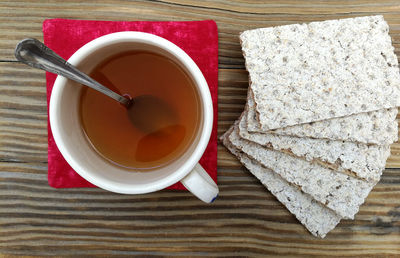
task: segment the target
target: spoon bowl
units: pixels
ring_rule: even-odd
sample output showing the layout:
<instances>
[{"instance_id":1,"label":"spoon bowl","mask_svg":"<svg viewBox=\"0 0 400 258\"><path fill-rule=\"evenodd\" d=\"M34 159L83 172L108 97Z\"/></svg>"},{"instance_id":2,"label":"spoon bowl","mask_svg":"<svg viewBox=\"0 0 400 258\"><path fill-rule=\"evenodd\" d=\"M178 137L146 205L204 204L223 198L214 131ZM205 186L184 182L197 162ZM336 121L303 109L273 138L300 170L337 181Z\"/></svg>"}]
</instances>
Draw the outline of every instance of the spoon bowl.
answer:
<instances>
[{"instance_id":1,"label":"spoon bowl","mask_svg":"<svg viewBox=\"0 0 400 258\"><path fill-rule=\"evenodd\" d=\"M131 101L131 105L127 109L127 114L131 122L135 125L142 131L148 133L152 133L168 127L178 124L176 112L168 105L161 99L157 97L149 95L142 95L136 97Z\"/></svg>"}]
</instances>

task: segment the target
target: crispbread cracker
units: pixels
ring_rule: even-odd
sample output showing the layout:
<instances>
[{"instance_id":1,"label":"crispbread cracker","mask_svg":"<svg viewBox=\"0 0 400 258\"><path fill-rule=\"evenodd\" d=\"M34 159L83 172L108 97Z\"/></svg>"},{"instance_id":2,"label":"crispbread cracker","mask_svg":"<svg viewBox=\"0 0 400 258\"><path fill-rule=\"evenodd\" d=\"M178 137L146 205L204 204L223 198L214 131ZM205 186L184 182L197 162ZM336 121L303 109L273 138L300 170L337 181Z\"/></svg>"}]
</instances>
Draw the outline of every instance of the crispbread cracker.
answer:
<instances>
[{"instance_id":1,"label":"crispbread cracker","mask_svg":"<svg viewBox=\"0 0 400 258\"><path fill-rule=\"evenodd\" d=\"M289 154L292 154L310 161L316 162L324 166L346 173L353 173L358 177L370 181L378 182L380 178L381 174L385 167L386 161L390 154L390 145L370 145L358 143L307 138L302 138L290 136L285 136L267 133L249 133L247 130L247 111L244 111L238 125L240 136L245 139L270 148L276 150L282 151Z\"/></svg>"},{"instance_id":2,"label":"crispbread cracker","mask_svg":"<svg viewBox=\"0 0 400 258\"><path fill-rule=\"evenodd\" d=\"M249 73L260 124L263 131L333 118L347 116L355 114L400 106L400 76L397 59L388 33L389 27L381 15L355 18L298 24L244 31L240 36L246 67Z\"/></svg>"},{"instance_id":3,"label":"crispbread cracker","mask_svg":"<svg viewBox=\"0 0 400 258\"><path fill-rule=\"evenodd\" d=\"M303 159L294 157L290 155L277 151L271 150L255 143L240 138L236 122L234 129L229 137L230 142L236 147L252 158L259 162L264 166L271 169L277 173L290 183L294 184L299 186L303 192L309 194L315 199L328 207L344 218L353 219L355 214L359 211L359 206L363 203L376 182L369 182L346 175L324 167L320 165L311 163Z\"/></svg>"},{"instance_id":4,"label":"crispbread cracker","mask_svg":"<svg viewBox=\"0 0 400 258\"><path fill-rule=\"evenodd\" d=\"M258 178L263 185L302 223L311 234L318 237L324 238L328 232L335 228L335 226L340 222L341 217L331 210L313 199L312 197L304 193L296 187L292 186L280 176L269 169L262 166L257 162L251 159L246 155L234 147L229 141L228 137L233 128L230 129L221 138L224 144L230 152L236 156L240 161L254 176Z\"/></svg>"},{"instance_id":5,"label":"crispbread cracker","mask_svg":"<svg viewBox=\"0 0 400 258\"><path fill-rule=\"evenodd\" d=\"M344 117L336 118L282 128L268 131L268 133L291 136L346 141L357 142L367 144L388 145L398 140L398 125L396 118L398 111L397 107L390 109L385 109L352 115ZM249 89L247 101L248 112L247 116L248 132L258 132L263 133L258 122L251 90Z\"/></svg>"}]
</instances>

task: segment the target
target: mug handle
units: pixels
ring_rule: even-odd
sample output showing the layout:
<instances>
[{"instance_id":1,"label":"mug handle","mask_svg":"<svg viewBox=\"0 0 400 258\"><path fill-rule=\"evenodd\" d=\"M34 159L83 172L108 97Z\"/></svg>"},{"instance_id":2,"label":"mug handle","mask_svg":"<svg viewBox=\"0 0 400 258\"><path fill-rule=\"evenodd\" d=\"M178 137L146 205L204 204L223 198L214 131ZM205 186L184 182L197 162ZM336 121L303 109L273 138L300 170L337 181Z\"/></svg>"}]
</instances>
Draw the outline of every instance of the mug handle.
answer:
<instances>
[{"instance_id":1,"label":"mug handle","mask_svg":"<svg viewBox=\"0 0 400 258\"><path fill-rule=\"evenodd\" d=\"M217 198L219 191L218 187L213 180L199 163L197 163L191 172L185 177L181 181L182 184L194 195L204 202L211 203Z\"/></svg>"}]
</instances>

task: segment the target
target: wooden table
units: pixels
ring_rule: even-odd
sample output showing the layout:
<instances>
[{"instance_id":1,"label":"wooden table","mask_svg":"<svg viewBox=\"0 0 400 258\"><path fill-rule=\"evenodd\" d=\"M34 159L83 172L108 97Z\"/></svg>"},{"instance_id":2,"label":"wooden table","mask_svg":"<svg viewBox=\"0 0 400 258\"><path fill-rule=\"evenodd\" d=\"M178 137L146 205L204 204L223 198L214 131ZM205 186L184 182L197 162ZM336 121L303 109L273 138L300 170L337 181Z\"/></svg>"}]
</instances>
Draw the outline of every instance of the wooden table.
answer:
<instances>
[{"instance_id":1,"label":"wooden table","mask_svg":"<svg viewBox=\"0 0 400 258\"><path fill-rule=\"evenodd\" d=\"M396 54L400 57L400 1L376 1L368 0L346 1L271 1L264 3L249 0L227 1L162 0L158 1L49 1L0 1L0 237L0 255L78 255L209 256L319 255L324 256L349 255L360 256L400 256L400 144L392 145L392 153L381 181L370 194L354 221L344 221L323 240L314 238L303 227L245 168L220 145L218 151L218 166L220 193L218 200L211 205L203 204L187 192L163 191L146 195L130 196L116 194L97 189L53 189L47 185L47 117L45 79L44 72L32 69L15 61L13 54L15 43L26 37L35 37L42 40L42 23L45 18L65 18L107 20L189 20L215 19L219 28L219 114L218 131L221 135L240 114L243 108L248 80L238 38L240 32L248 29L294 23L377 14L383 14L390 25L392 39L396 48Z\"/></svg>"}]
</instances>

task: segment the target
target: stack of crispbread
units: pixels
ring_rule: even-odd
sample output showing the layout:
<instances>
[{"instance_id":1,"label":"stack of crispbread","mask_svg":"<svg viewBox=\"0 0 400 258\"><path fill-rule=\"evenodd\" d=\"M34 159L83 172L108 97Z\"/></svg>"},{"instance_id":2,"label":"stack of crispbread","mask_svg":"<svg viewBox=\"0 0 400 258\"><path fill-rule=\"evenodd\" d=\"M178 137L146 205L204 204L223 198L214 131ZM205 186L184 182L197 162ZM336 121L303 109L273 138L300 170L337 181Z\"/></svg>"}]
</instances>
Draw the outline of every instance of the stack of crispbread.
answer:
<instances>
[{"instance_id":1,"label":"stack of crispbread","mask_svg":"<svg viewBox=\"0 0 400 258\"><path fill-rule=\"evenodd\" d=\"M389 27L381 15L347 19L256 29L243 32L240 38L250 80L246 108L238 120L221 138L224 144L298 219L314 236L323 237L338 224L341 219L353 219L369 193L379 180L390 152L390 144L397 141L398 127L396 120L397 108L400 104L400 76L397 59L388 33Z\"/></svg>"}]
</instances>

